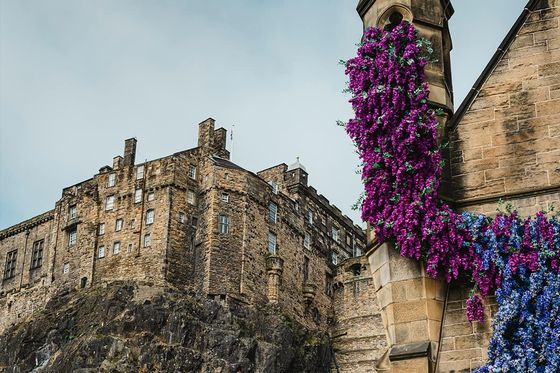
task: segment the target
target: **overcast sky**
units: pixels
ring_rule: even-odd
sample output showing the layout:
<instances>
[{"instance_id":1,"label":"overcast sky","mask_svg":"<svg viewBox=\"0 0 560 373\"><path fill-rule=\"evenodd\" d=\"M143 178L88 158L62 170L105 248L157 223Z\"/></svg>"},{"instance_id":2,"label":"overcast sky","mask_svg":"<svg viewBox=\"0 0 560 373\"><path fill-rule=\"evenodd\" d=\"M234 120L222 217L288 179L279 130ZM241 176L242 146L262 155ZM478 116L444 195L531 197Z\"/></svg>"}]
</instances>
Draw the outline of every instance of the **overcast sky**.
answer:
<instances>
[{"instance_id":1,"label":"overcast sky","mask_svg":"<svg viewBox=\"0 0 560 373\"><path fill-rule=\"evenodd\" d=\"M310 174L310 183L357 222L360 213L350 210L363 188L355 172L358 161L350 141L336 120L346 120L352 115L347 95L341 94L346 78L338 61L353 56L363 26L355 10L356 0L214 0L153 1L49 0L0 0L0 230L53 208L63 188L89 178L123 151L124 138L135 137L139 140L137 160L153 159L196 146L197 124L210 116L229 131L235 125L233 161L250 170L257 171L282 162L292 163L298 155ZM454 0L456 13L450 21L454 46L452 57L456 105L460 103L523 8L527 0Z\"/></svg>"}]
</instances>

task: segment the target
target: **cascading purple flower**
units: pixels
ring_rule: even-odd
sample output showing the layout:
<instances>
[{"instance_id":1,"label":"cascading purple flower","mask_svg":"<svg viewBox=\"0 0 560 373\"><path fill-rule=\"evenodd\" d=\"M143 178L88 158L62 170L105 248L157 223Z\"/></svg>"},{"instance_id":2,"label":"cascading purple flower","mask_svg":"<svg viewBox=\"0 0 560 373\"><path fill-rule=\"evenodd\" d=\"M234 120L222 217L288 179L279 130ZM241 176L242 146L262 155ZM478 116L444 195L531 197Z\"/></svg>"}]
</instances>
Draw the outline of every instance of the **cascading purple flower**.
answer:
<instances>
[{"instance_id":1,"label":"cascading purple flower","mask_svg":"<svg viewBox=\"0 0 560 373\"><path fill-rule=\"evenodd\" d=\"M467 301L467 317L469 321L482 321L484 317L483 297L495 293L499 306L498 312L494 315L492 340L489 349L489 363L479 371L531 371L560 372L560 223L556 217L549 219L541 212L534 218L521 219L516 212L500 213L494 218L469 213L457 214L439 199L438 194L442 172L442 158L437 139L437 113L428 106L429 91L423 70L429 61L429 42L419 38L413 25L404 22L389 30L371 28L366 30L356 56L345 63L355 116L346 123L346 131L355 143L363 165L362 176L365 192L361 207L363 220L372 225L379 240L392 240L403 256L425 261L428 274L433 277L442 276L449 282L463 275L474 282L473 294Z\"/></svg>"}]
</instances>

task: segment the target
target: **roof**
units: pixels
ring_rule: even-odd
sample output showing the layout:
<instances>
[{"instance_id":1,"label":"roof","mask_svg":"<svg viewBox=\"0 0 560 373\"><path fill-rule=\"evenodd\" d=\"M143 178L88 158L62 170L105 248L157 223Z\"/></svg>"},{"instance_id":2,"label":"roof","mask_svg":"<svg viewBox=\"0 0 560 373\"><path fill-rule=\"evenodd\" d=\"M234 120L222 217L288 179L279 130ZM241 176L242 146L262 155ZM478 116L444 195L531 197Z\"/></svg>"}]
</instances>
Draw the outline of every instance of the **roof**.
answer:
<instances>
[{"instance_id":1,"label":"roof","mask_svg":"<svg viewBox=\"0 0 560 373\"><path fill-rule=\"evenodd\" d=\"M221 167L236 169L245 170L244 168L226 159L213 155L210 158L215 164Z\"/></svg>"},{"instance_id":2,"label":"roof","mask_svg":"<svg viewBox=\"0 0 560 373\"><path fill-rule=\"evenodd\" d=\"M298 156L296 159L296 162L292 164L288 167L287 171L291 171L293 170L300 169L307 173L307 171L304 165L303 166L300 162L300 160Z\"/></svg>"},{"instance_id":3,"label":"roof","mask_svg":"<svg viewBox=\"0 0 560 373\"><path fill-rule=\"evenodd\" d=\"M530 0L524 8L523 11L505 37L499 46L489 62L482 72L465 98L451 119L449 126L449 129L453 129L459 123L466 113L468 109L477 97L484 84L495 69L498 64L502 59L515 39L520 30L525 23L531 12L537 10L539 5L542 5L543 0Z\"/></svg>"}]
</instances>

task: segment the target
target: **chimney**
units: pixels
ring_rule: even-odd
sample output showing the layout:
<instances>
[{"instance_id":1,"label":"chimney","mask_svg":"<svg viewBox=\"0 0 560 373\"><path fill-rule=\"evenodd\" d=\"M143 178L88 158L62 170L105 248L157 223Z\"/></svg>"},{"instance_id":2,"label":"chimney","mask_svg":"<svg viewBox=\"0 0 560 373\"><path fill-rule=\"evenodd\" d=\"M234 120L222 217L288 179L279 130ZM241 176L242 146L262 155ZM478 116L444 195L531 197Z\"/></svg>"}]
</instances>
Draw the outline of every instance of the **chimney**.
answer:
<instances>
[{"instance_id":1,"label":"chimney","mask_svg":"<svg viewBox=\"0 0 560 373\"><path fill-rule=\"evenodd\" d=\"M124 159L124 166L130 166L128 167L134 166L135 162L136 149L137 141L134 137L129 139L125 140Z\"/></svg>"},{"instance_id":2,"label":"chimney","mask_svg":"<svg viewBox=\"0 0 560 373\"><path fill-rule=\"evenodd\" d=\"M121 167L122 169L123 161L123 157L121 156L117 156L113 158L113 169L115 170L119 170Z\"/></svg>"},{"instance_id":3,"label":"chimney","mask_svg":"<svg viewBox=\"0 0 560 373\"><path fill-rule=\"evenodd\" d=\"M198 147L209 149L213 148L214 137L214 133L215 121L213 118L209 118L199 123L198 142Z\"/></svg>"}]
</instances>

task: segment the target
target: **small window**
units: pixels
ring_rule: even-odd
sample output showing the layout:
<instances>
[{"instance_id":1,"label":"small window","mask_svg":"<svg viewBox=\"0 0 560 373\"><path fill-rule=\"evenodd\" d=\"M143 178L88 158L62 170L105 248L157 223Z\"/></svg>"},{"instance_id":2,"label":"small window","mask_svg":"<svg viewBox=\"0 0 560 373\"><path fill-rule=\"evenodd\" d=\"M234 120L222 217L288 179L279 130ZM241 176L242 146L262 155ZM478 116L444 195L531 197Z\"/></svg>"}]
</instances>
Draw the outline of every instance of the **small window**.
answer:
<instances>
[{"instance_id":1,"label":"small window","mask_svg":"<svg viewBox=\"0 0 560 373\"><path fill-rule=\"evenodd\" d=\"M179 212L178 217L180 223L185 223L186 221L186 214L183 212Z\"/></svg>"},{"instance_id":2,"label":"small window","mask_svg":"<svg viewBox=\"0 0 560 373\"><path fill-rule=\"evenodd\" d=\"M332 228L331 230L332 234L332 239L337 242L339 242L339 232L337 228L333 227Z\"/></svg>"},{"instance_id":3,"label":"small window","mask_svg":"<svg viewBox=\"0 0 560 373\"><path fill-rule=\"evenodd\" d=\"M229 173L225 173L224 175L224 179L227 181L231 180L230 179L230 177Z\"/></svg>"},{"instance_id":4,"label":"small window","mask_svg":"<svg viewBox=\"0 0 560 373\"><path fill-rule=\"evenodd\" d=\"M154 220L154 209L148 209L146 213L146 225L148 225L153 224Z\"/></svg>"},{"instance_id":5,"label":"small window","mask_svg":"<svg viewBox=\"0 0 560 373\"><path fill-rule=\"evenodd\" d=\"M153 201L155 198L155 192L149 192L147 196L147 200L149 201Z\"/></svg>"},{"instance_id":6,"label":"small window","mask_svg":"<svg viewBox=\"0 0 560 373\"><path fill-rule=\"evenodd\" d=\"M269 232L268 235L268 252L273 255L276 255L278 247L277 246L277 237L275 233Z\"/></svg>"},{"instance_id":7,"label":"small window","mask_svg":"<svg viewBox=\"0 0 560 373\"><path fill-rule=\"evenodd\" d=\"M103 246L99 246L98 251L98 258L104 258L105 256L105 247Z\"/></svg>"},{"instance_id":8,"label":"small window","mask_svg":"<svg viewBox=\"0 0 560 373\"><path fill-rule=\"evenodd\" d=\"M307 219L306 219L308 224L313 224L313 218L314 220L313 211L309 210L307 212Z\"/></svg>"},{"instance_id":9,"label":"small window","mask_svg":"<svg viewBox=\"0 0 560 373\"><path fill-rule=\"evenodd\" d=\"M228 203L229 201L229 194L224 192L222 192L220 198L222 202Z\"/></svg>"},{"instance_id":10,"label":"small window","mask_svg":"<svg viewBox=\"0 0 560 373\"><path fill-rule=\"evenodd\" d=\"M196 229L198 225L198 218L193 216L191 219L191 226Z\"/></svg>"},{"instance_id":11,"label":"small window","mask_svg":"<svg viewBox=\"0 0 560 373\"><path fill-rule=\"evenodd\" d=\"M80 281L80 288L85 288L87 284L87 277L82 277Z\"/></svg>"},{"instance_id":12,"label":"small window","mask_svg":"<svg viewBox=\"0 0 560 373\"><path fill-rule=\"evenodd\" d=\"M70 271L70 264L68 263L64 263L63 266L63 274L68 274Z\"/></svg>"},{"instance_id":13,"label":"small window","mask_svg":"<svg viewBox=\"0 0 560 373\"><path fill-rule=\"evenodd\" d=\"M122 230L123 226L123 220L124 219L120 218L116 220L115 227L115 231L117 232Z\"/></svg>"},{"instance_id":14,"label":"small window","mask_svg":"<svg viewBox=\"0 0 560 373\"><path fill-rule=\"evenodd\" d=\"M72 247L76 245L77 239L77 229L75 228L68 232L68 247Z\"/></svg>"},{"instance_id":15,"label":"small window","mask_svg":"<svg viewBox=\"0 0 560 373\"><path fill-rule=\"evenodd\" d=\"M100 223L98 227L98 235L100 236L104 235L105 231L105 223Z\"/></svg>"},{"instance_id":16,"label":"small window","mask_svg":"<svg viewBox=\"0 0 560 373\"><path fill-rule=\"evenodd\" d=\"M116 184L116 173L110 173L108 177L107 187L114 187Z\"/></svg>"},{"instance_id":17,"label":"small window","mask_svg":"<svg viewBox=\"0 0 560 373\"><path fill-rule=\"evenodd\" d=\"M304 283L307 283L309 279L309 271L310 261L308 257L306 256L304 256L303 271L303 279Z\"/></svg>"},{"instance_id":18,"label":"small window","mask_svg":"<svg viewBox=\"0 0 560 373\"><path fill-rule=\"evenodd\" d=\"M136 203L140 203L142 200L142 189L139 188L135 190L135 194L134 201Z\"/></svg>"},{"instance_id":19,"label":"small window","mask_svg":"<svg viewBox=\"0 0 560 373\"><path fill-rule=\"evenodd\" d=\"M146 234L145 236L144 234L143 246L146 247L150 247L151 245L151 236L150 234Z\"/></svg>"},{"instance_id":20,"label":"small window","mask_svg":"<svg viewBox=\"0 0 560 373\"><path fill-rule=\"evenodd\" d=\"M331 263L334 265L338 265L338 254L335 252L331 252Z\"/></svg>"},{"instance_id":21,"label":"small window","mask_svg":"<svg viewBox=\"0 0 560 373\"><path fill-rule=\"evenodd\" d=\"M4 272L4 279L9 279L15 277L16 272L17 250L14 250L7 253Z\"/></svg>"},{"instance_id":22,"label":"small window","mask_svg":"<svg viewBox=\"0 0 560 373\"><path fill-rule=\"evenodd\" d=\"M218 225L219 233L222 234L228 234L229 232L230 219L229 216L223 215L219 215L218 220Z\"/></svg>"},{"instance_id":23,"label":"small window","mask_svg":"<svg viewBox=\"0 0 560 373\"><path fill-rule=\"evenodd\" d=\"M139 180L144 178L144 165L141 165L137 167L136 175L136 179Z\"/></svg>"},{"instance_id":24,"label":"small window","mask_svg":"<svg viewBox=\"0 0 560 373\"><path fill-rule=\"evenodd\" d=\"M131 253L133 249L133 244L131 243L129 244L128 245L128 250L127 248L128 253Z\"/></svg>"},{"instance_id":25,"label":"small window","mask_svg":"<svg viewBox=\"0 0 560 373\"><path fill-rule=\"evenodd\" d=\"M110 195L112 196L108 196L106 199L105 209L106 211L113 210L114 206L114 202L115 198L114 195Z\"/></svg>"},{"instance_id":26,"label":"small window","mask_svg":"<svg viewBox=\"0 0 560 373\"><path fill-rule=\"evenodd\" d=\"M278 194L278 187L277 183L273 181L269 181L268 183L272 188L272 190L274 194Z\"/></svg>"},{"instance_id":27,"label":"small window","mask_svg":"<svg viewBox=\"0 0 560 373\"><path fill-rule=\"evenodd\" d=\"M362 251L356 244L354 239L354 241L352 247L352 252L354 257L359 257L363 255Z\"/></svg>"},{"instance_id":28,"label":"small window","mask_svg":"<svg viewBox=\"0 0 560 373\"><path fill-rule=\"evenodd\" d=\"M269 223L276 224L278 219L278 208L276 204L274 202L270 202L269 205L269 213L268 217Z\"/></svg>"},{"instance_id":29,"label":"small window","mask_svg":"<svg viewBox=\"0 0 560 373\"><path fill-rule=\"evenodd\" d=\"M310 249L311 242L311 238L309 234L305 232L303 244L305 249Z\"/></svg>"},{"instance_id":30,"label":"small window","mask_svg":"<svg viewBox=\"0 0 560 373\"><path fill-rule=\"evenodd\" d=\"M325 294L331 297L334 295L333 281L333 277L331 274L327 273L325 275Z\"/></svg>"},{"instance_id":31,"label":"small window","mask_svg":"<svg viewBox=\"0 0 560 373\"><path fill-rule=\"evenodd\" d=\"M32 252L31 265L31 269L35 269L38 268L42 266L43 254L44 244L44 240L40 240L33 243Z\"/></svg>"},{"instance_id":32,"label":"small window","mask_svg":"<svg viewBox=\"0 0 560 373\"><path fill-rule=\"evenodd\" d=\"M348 246L352 246L352 238L350 234L346 234L346 243Z\"/></svg>"},{"instance_id":33,"label":"small window","mask_svg":"<svg viewBox=\"0 0 560 373\"><path fill-rule=\"evenodd\" d=\"M187 202L192 205L194 205L196 200L195 197L195 193L194 191L189 189L187 192Z\"/></svg>"},{"instance_id":34,"label":"small window","mask_svg":"<svg viewBox=\"0 0 560 373\"><path fill-rule=\"evenodd\" d=\"M188 174L189 178L194 179L196 180L197 170L196 166L194 165L190 165Z\"/></svg>"},{"instance_id":35,"label":"small window","mask_svg":"<svg viewBox=\"0 0 560 373\"><path fill-rule=\"evenodd\" d=\"M68 212L68 218L69 220L76 219L77 217L77 206L75 205L73 205L69 207Z\"/></svg>"},{"instance_id":36,"label":"small window","mask_svg":"<svg viewBox=\"0 0 560 373\"><path fill-rule=\"evenodd\" d=\"M120 253L120 245L121 245L119 241L115 241L117 242L114 242L113 247L113 254L116 255Z\"/></svg>"}]
</instances>

